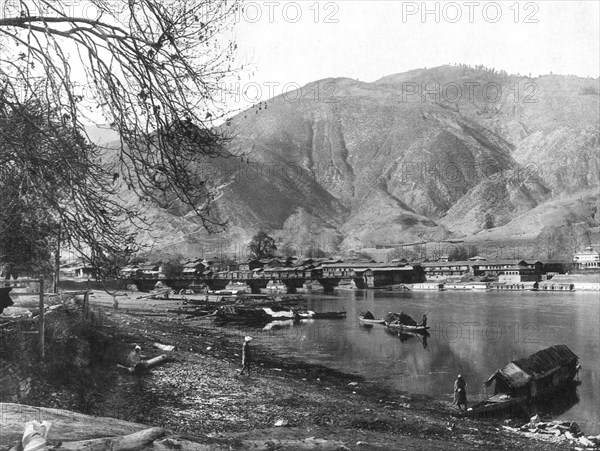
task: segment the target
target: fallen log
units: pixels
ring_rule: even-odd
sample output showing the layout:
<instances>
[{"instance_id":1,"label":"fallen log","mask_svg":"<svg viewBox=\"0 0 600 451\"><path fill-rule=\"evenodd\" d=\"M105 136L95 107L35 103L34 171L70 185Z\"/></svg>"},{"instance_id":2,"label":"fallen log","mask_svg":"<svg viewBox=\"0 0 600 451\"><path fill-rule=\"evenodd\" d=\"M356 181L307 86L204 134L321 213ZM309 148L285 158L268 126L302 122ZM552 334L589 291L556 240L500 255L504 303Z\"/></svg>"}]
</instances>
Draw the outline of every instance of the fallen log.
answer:
<instances>
[{"instance_id":1,"label":"fallen log","mask_svg":"<svg viewBox=\"0 0 600 451\"><path fill-rule=\"evenodd\" d=\"M159 365L167 361L168 359L167 355L165 354L161 355L146 361L146 368L151 368Z\"/></svg>"},{"instance_id":2,"label":"fallen log","mask_svg":"<svg viewBox=\"0 0 600 451\"><path fill-rule=\"evenodd\" d=\"M154 358L141 362L137 364L133 367L128 367L117 363L117 367L124 369L131 373L140 374L151 368L159 365L168 361L168 357L165 353Z\"/></svg>"},{"instance_id":3,"label":"fallen log","mask_svg":"<svg viewBox=\"0 0 600 451\"><path fill-rule=\"evenodd\" d=\"M101 437L126 435L150 428L148 426L112 418L92 416L65 410L30 406L24 404L0 403L1 420L0 431L0 450L8 449L16 441L22 441L25 424L30 421L50 421L52 425L47 438L51 443L77 441Z\"/></svg>"},{"instance_id":4,"label":"fallen log","mask_svg":"<svg viewBox=\"0 0 600 451\"><path fill-rule=\"evenodd\" d=\"M160 349L164 351L173 351L175 350L175 346L173 345L165 345L157 342L153 344L154 349L155 348Z\"/></svg>"},{"instance_id":5,"label":"fallen log","mask_svg":"<svg viewBox=\"0 0 600 451\"><path fill-rule=\"evenodd\" d=\"M141 449L151 444L157 439L165 436L165 430L159 427L154 427L123 436L102 438L86 440L74 442L66 442L61 444L55 451L71 450L84 451L103 451L107 450L116 451L131 451Z\"/></svg>"},{"instance_id":6,"label":"fallen log","mask_svg":"<svg viewBox=\"0 0 600 451\"><path fill-rule=\"evenodd\" d=\"M213 444L209 445L192 442L188 440L179 439L175 438L164 438L153 442L152 450L161 451L178 450L195 451L215 451L229 449L224 447L216 447Z\"/></svg>"},{"instance_id":7,"label":"fallen log","mask_svg":"<svg viewBox=\"0 0 600 451\"><path fill-rule=\"evenodd\" d=\"M212 312L212 310L190 309L180 308L182 309L170 309L166 311L169 313L182 314L186 315L195 316L202 316L213 313Z\"/></svg>"}]
</instances>

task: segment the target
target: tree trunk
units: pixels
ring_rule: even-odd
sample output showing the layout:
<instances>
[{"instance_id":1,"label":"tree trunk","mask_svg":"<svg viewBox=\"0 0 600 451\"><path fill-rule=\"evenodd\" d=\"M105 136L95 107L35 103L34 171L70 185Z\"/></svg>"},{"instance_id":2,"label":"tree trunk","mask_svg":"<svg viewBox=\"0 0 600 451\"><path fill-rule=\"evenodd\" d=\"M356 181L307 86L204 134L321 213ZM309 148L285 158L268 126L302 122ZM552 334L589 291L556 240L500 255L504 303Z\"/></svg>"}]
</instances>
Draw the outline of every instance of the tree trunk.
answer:
<instances>
[{"instance_id":1,"label":"tree trunk","mask_svg":"<svg viewBox=\"0 0 600 451\"><path fill-rule=\"evenodd\" d=\"M55 252L54 271L54 276L53 293L58 293L58 289L60 272L60 259L61 237L61 227L59 223L57 238L57 243Z\"/></svg>"},{"instance_id":2,"label":"tree trunk","mask_svg":"<svg viewBox=\"0 0 600 451\"><path fill-rule=\"evenodd\" d=\"M74 442L64 442L55 450L59 451L66 450L89 451L103 451L107 450L116 451L121 451L138 450L148 446L155 440L166 435L163 428L155 427L124 436L100 438Z\"/></svg>"}]
</instances>

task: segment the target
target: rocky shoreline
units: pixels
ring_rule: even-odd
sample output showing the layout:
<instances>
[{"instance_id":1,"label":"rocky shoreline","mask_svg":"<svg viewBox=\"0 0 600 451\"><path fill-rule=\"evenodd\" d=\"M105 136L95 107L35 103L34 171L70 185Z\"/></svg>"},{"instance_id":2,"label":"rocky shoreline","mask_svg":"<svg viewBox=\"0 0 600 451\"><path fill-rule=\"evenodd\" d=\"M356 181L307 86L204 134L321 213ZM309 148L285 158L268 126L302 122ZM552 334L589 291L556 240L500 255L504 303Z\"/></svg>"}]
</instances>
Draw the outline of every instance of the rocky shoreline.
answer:
<instances>
[{"instance_id":1,"label":"rocky shoreline","mask_svg":"<svg viewBox=\"0 0 600 451\"><path fill-rule=\"evenodd\" d=\"M262 446L270 440L279 440L277 449L296 449L309 438L330 441L334 449L531 449L548 450L569 448L567 441L541 441L523 436L502 426L518 426L518 424L460 418L448 403L400 393L364 381L361 377L277 355L257 341L254 345L255 372L251 377L239 376L241 344L239 332L217 327L208 321L165 312L178 302L148 300L141 304L134 294L119 297L120 309L112 309L113 297L97 292L90 300L102 342L95 350L99 358L93 360L90 368L84 368L85 379L67 377L62 380L35 380L26 404L65 409L101 417L110 417L144 425L160 427L173 433L220 440L235 449L246 449L249 442ZM169 352L169 362L141 376L134 376L118 368L135 342L151 357L164 352L153 347L154 343L174 345L176 350Z\"/></svg>"}]
</instances>

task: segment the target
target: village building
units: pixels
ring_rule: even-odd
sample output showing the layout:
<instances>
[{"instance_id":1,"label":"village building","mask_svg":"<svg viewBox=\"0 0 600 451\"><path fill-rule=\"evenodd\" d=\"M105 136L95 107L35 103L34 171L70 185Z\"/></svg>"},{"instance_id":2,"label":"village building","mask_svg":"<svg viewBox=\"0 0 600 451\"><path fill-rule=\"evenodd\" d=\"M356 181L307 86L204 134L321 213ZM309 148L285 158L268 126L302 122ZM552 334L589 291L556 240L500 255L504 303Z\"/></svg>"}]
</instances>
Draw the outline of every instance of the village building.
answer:
<instances>
[{"instance_id":1,"label":"village building","mask_svg":"<svg viewBox=\"0 0 600 451\"><path fill-rule=\"evenodd\" d=\"M498 282L504 283L508 283L535 282L539 280L540 276L538 272L535 267L528 266L524 265L518 265L506 268L500 271L498 278Z\"/></svg>"},{"instance_id":2,"label":"village building","mask_svg":"<svg viewBox=\"0 0 600 451\"><path fill-rule=\"evenodd\" d=\"M502 273L510 268L519 267L526 267L534 269L540 275L543 271L543 263L539 261L532 263L528 263L524 260L510 259L500 259L496 260L471 262L473 269L473 275L480 276L497 277Z\"/></svg>"},{"instance_id":3,"label":"village building","mask_svg":"<svg viewBox=\"0 0 600 451\"><path fill-rule=\"evenodd\" d=\"M183 277L190 278L188 277L194 278L201 275L205 271L206 267L202 260L195 260L187 262L183 265L182 274Z\"/></svg>"},{"instance_id":4,"label":"village building","mask_svg":"<svg viewBox=\"0 0 600 451\"><path fill-rule=\"evenodd\" d=\"M363 276L364 282L367 288L372 288L404 283L412 283L414 279L413 276L413 267L409 265L405 265L403 266L370 267L363 272Z\"/></svg>"},{"instance_id":5,"label":"village building","mask_svg":"<svg viewBox=\"0 0 600 451\"><path fill-rule=\"evenodd\" d=\"M137 275L139 269L139 265L127 265L120 269L119 273L119 277L125 279L130 279Z\"/></svg>"},{"instance_id":6,"label":"village building","mask_svg":"<svg viewBox=\"0 0 600 451\"><path fill-rule=\"evenodd\" d=\"M575 253L573 257L573 261L576 266L576 269L583 270L596 270L600 269L600 254L594 250L592 246L587 246L584 251Z\"/></svg>"},{"instance_id":7,"label":"village building","mask_svg":"<svg viewBox=\"0 0 600 451\"><path fill-rule=\"evenodd\" d=\"M256 259L255 259L242 263L240 263L239 266L238 270L241 271L252 271L258 268L263 268L263 265L260 260Z\"/></svg>"},{"instance_id":8,"label":"village building","mask_svg":"<svg viewBox=\"0 0 600 451\"><path fill-rule=\"evenodd\" d=\"M452 261L450 262L430 262L422 263L421 266L423 268L426 280L431 281L437 280L456 279L469 275L473 275L470 262L466 261Z\"/></svg>"},{"instance_id":9,"label":"village building","mask_svg":"<svg viewBox=\"0 0 600 451\"><path fill-rule=\"evenodd\" d=\"M81 261L74 264L62 267L61 271L66 277L83 278L89 278L94 276L94 269L91 265Z\"/></svg>"},{"instance_id":10,"label":"village building","mask_svg":"<svg viewBox=\"0 0 600 451\"><path fill-rule=\"evenodd\" d=\"M137 274L138 277L149 279L155 279L164 278L163 268L162 266L162 262L157 262L159 263L154 263L150 264L140 265Z\"/></svg>"}]
</instances>

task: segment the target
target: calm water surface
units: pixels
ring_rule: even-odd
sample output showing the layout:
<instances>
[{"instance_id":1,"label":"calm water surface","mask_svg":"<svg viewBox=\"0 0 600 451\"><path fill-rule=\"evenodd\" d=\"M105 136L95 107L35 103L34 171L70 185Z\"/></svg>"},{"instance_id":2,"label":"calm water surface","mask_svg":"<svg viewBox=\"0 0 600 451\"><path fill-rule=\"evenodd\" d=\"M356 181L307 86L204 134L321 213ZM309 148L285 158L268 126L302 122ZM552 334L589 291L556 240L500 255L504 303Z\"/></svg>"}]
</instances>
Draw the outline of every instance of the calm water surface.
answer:
<instances>
[{"instance_id":1,"label":"calm water surface","mask_svg":"<svg viewBox=\"0 0 600 451\"><path fill-rule=\"evenodd\" d=\"M596 293L571 293L567 294L530 292L501 293L491 292L394 292L362 290L342 292L330 295L320 294L308 295L309 308L318 312L347 310L346 320L315 320L296 325L253 332L256 338L294 356L348 372L360 374L367 379L415 395L420 394L451 401L453 383L457 374L462 372L467 382L470 402L483 398L482 383L497 369L516 359L524 357L548 346L564 343L578 356L583 367L575 396L549 408L556 418L577 421L588 434L600 434L600 295ZM369 310L378 318L391 311L403 311L417 320L427 311L431 335L425 341L416 336L400 336L390 333L382 326L364 327L356 317L364 310Z\"/></svg>"}]
</instances>

